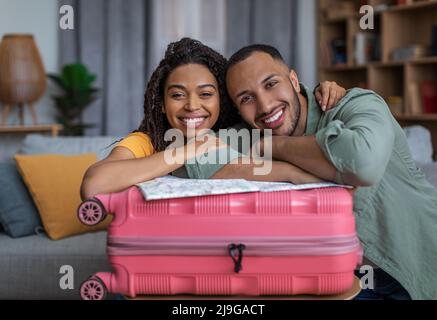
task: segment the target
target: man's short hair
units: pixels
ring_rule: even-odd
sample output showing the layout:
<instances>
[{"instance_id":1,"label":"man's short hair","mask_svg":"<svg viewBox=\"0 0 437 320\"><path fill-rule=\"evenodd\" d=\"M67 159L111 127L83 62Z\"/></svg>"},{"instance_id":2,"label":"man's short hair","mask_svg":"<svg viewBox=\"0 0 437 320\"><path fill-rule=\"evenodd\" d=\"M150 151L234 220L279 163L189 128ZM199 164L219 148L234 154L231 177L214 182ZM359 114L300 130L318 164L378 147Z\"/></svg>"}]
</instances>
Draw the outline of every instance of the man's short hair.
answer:
<instances>
[{"instance_id":1,"label":"man's short hair","mask_svg":"<svg viewBox=\"0 0 437 320\"><path fill-rule=\"evenodd\" d=\"M235 53L231 56L227 63L226 70L226 74L230 68L240 62L245 60L255 52L263 52L269 54L274 60L278 60L286 64L282 56L278 50L272 46L263 44L254 44L252 45L246 46L242 48Z\"/></svg>"}]
</instances>

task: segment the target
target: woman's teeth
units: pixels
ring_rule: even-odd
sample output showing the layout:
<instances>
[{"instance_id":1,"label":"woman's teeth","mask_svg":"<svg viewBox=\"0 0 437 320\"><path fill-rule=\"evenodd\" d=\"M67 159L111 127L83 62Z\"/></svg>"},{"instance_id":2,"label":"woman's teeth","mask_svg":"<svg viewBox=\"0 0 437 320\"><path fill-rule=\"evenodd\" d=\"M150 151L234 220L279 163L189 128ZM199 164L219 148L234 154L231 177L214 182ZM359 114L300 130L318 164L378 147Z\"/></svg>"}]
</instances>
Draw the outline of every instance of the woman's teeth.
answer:
<instances>
[{"instance_id":1,"label":"woman's teeth","mask_svg":"<svg viewBox=\"0 0 437 320\"><path fill-rule=\"evenodd\" d=\"M203 122L205 119L205 117L201 117L203 118L183 118L182 121L188 125L192 125L195 124L193 125Z\"/></svg>"},{"instance_id":2,"label":"woman's teeth","mask_svg":"<svg viewBox=\"0 0 437 320\"><path fill-rule=\"evenodd\" d=\"M269 118L264 120L264 122L268 124L278 120L282 115L284 112L282 109L281 111L277 113L273 116Z\"/></svg>"}]
</instances>

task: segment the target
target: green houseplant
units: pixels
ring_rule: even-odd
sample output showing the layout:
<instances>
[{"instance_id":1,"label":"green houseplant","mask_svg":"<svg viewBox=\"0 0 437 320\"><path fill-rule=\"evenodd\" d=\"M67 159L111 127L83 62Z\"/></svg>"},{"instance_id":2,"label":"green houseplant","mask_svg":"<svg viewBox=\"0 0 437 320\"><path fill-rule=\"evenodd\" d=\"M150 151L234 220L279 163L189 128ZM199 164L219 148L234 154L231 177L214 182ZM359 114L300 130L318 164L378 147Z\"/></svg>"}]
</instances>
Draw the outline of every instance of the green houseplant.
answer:
<instances>
[{"instance_id":1,"label":"green houseplant","mask_svg":"<svg viewBox=\"0 0 437 320\"><path fill-rule=\"evenodd\" d=\"M83 64L75 63L77 64L69 64L64 66L60 75L52 74L48 74L48 77L56 83L63 91L62 95L53 96L57 110L56 120L64 126L63 134L70 136L79 136L83 135L86 128L92 128L96 124L83 123L82 113L91 103L97 99L98 88L94 88L93 84L96 79L96 75L90 73Z\"/></svg>"}]
</instances>

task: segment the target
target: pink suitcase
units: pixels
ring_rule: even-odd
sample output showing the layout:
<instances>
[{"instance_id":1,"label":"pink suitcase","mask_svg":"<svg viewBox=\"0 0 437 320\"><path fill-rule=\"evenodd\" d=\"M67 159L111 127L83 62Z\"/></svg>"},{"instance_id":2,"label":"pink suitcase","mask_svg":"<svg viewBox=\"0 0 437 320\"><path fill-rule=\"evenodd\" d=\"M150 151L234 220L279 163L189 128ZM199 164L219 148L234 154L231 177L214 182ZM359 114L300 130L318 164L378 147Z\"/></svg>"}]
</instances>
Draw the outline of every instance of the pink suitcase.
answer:
<instances>
[{"instance_id":1,"label":"pink suitcase","mask_svg":"<svg viewBox=\"0 0 437 320\"><path fill-rule=\"evenodd\" d=\"M362 249L356 234L351 195L347 190L339 188L316 189L303 191L260 192L150 201L145 201L138 187L132 187L122 192L98 196L82 203L78 209L78 217L85 224L94 225L103 220L108 212L115 216L108 229L107 250L109 260L113 268L113 273L102 272L97 273L82 284L80 291L82 299L103 299L107 292L117 293L132 297L139 295L175 295L182 294L205 295L243 295L250 296L307 294L326 295L343 293L352 287L355 267L361 263Z\"/></svg>"}]
</instances>

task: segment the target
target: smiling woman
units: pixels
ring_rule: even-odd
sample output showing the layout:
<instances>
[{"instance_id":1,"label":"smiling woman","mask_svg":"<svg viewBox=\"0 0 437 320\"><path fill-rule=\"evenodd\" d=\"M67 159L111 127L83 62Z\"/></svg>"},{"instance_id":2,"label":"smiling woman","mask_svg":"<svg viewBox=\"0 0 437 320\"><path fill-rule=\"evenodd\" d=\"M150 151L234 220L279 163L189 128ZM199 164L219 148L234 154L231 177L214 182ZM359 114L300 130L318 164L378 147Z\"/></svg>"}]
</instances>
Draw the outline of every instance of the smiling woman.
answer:
<instances>
[{"instance_id":1,"label":"smiling woman","mask_svg":"<svg viewBox=\"0 0 437 320\"><path fill-rule=\"evenodd\" d=\"M150 135L155 151L161 152L170 144L164 140L165 131L172 128L180 129L186 133L186 123L193 123L197 121L199 128L217 130L221 128L230 127L241 120L237 111L229 102L223 77L226 60L222 55L198 41L188 38L184 38L179 41L172 43L168 46L164 58L152 75L145 95L144 112L144 118L138 131ZM206 119L201 123L198 118Z\"/></svg>"},{"instance_id":2,"label":"smiling woman","mask_svg":"<svg viewBox=\"0 0 437 320\"><path fill-rule=\"evenodd\" d=\"M169 124L176 129L180 129L186 136L188 127L198 130L212 128L218 120L219 113L220 97L217 81L211 72L205 66L197 64L188 64L176 68L168 77L164 90L164 106L163 111L166 115Z\"/></svg>"},{"instance_id":3,"label":"smiling woman","mask_svg":"<svg viewBox=\"0 0 437 320\"><path fill-rule=\"evenodd\" d=\"M223 76L226 59L217 52L195 40L185 38L168 46L165 56L151 77L145 94L144 109L144 118L138 130L134 132L117 144L108 157L89 168L84 178L81 190L82 198L90 198L97 194L120 191L138 183L150 180L176 171L182 168L186 160L196 157L198 152L202 152L192 147L192 143L174 148L177 159L169 164L166 160L165 149L171 143L165 140L165 133L170 129L179 129L187 136L190 128L197 130L226 128L239 121L238 112L228 103ZM223 146L214 135L213 139L208 139L209 150ZM214 172L221 167L217 165ZM179 172L183 176L188 173Z\"/></svg>"}]
</instances>

